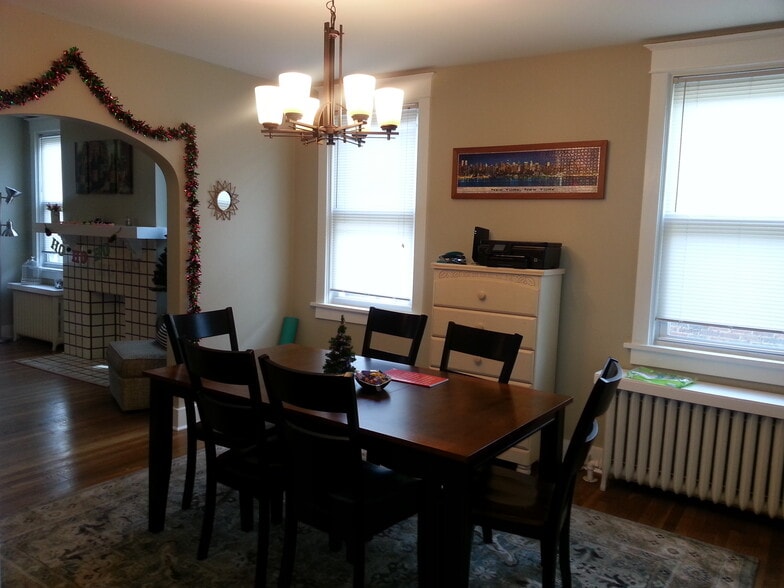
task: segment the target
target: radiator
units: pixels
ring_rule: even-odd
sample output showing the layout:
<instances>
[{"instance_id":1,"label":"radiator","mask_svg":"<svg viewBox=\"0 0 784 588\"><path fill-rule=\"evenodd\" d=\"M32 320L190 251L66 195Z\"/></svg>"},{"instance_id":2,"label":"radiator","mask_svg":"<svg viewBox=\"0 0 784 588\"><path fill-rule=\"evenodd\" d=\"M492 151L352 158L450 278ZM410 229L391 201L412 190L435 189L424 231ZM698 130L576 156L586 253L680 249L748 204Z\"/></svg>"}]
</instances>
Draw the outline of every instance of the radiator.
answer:
<instances>
[{"instance_id":1,"label":"radiator","mask_svg":"<svg viewBox=\"0 0 784 588\"><path fill-rule=\"evenodd\" d=\"M605 417L605 424L601 488L605 490L609 478L620 479L778 518L784 518L784 396L698 382L682 390L624 378L620 384L614 400Z\"/></svg>"},{"instance_id":2,"label":"radiator","mask_svg":"<svg viewBox=\"0 0 784 588\"><path fill-rule=\"evenodd\" d=\"M13 291L13 317L14 339L24 336L51 342L53 351L63 343L62 304L62 290L58 290L52 287L16 284L8 285Z\"/></svg>"}]
</instances>

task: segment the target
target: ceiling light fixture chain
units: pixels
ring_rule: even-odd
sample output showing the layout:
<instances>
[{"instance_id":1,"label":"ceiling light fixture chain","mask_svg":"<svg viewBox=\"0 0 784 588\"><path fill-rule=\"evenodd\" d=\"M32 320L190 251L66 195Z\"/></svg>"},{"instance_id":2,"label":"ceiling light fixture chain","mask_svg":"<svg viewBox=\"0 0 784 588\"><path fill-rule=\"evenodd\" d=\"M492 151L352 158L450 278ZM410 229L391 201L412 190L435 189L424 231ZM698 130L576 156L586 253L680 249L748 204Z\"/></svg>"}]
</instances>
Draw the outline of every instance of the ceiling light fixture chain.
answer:
<instances>
[{"instance_id":1,"label":"ceiling light fixture chain","mask_svg":"<svg viewBox=\"0 0 784 588\"><path fill-rule=\"evenodd\" d=\"M318 144L333 145L338 141L361 146L367 138L378 137L389 139L396 135L402 114L403 91L395 88L375 88L376 82L373 76L358 74L343 77L343 27L336 28L336 12L334 0L330 0L325 4L330 13L330 20L324 23L323 102L311 97L311 77L305 74L290 72L279 75L279 86L264 85L255 88L258 119L263 128L261 132L268 137L297 137L305 144ZM374 109L379 130L369 130ZM336 56L336 40L339 44Z\"/></svg>"}]
</instances>

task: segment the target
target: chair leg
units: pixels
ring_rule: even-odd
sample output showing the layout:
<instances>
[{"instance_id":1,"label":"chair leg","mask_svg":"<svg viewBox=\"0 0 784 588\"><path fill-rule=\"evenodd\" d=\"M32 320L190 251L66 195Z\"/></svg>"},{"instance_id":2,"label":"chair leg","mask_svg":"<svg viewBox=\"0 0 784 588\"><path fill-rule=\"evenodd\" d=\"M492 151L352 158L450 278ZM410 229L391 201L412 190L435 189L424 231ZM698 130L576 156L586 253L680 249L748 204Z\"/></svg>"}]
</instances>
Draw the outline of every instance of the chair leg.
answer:
<instances>
[{"instance_id":1,"label":"chair leg","mask_svg":"<svg viewBox=\"0 0 784 588\"><path fill-rule=\"evenodd\" d=\"M365 584L365 543L360 534L349 541L347 547L352 553L350 557L353 561L353 588L364 588Z\"/></svg>"},{"instance_id":2,"label":"chair leg","mask_svg":"<svg viewBox=\"0 0 784 588\"><path fill-rule=\"evenodd\" d=\"M207 484L203 518L201 531L197 555L197 559L202 560L207 557L213 529L216 504L217 483L213 475L211 475L208 467L207 478Z\"/></svg>"},{"instance_id":3,"label":"chair leg","mask_svg":"<svg viewBox=\"0 0 784 588\"><path fill-rule=\"evenodd\" d=\"M482 528L483 538L483 542L486 544L490 544L493 540L492 529L490 526L484 525Z\"/></svg>"},{"instance_id":4,"label":"chair leg","mask_svg":"<svg viewBox=\"0 0 784 588\"><path fill-rule=\"evenodd\" d=\"M555 584L555 576L557 552L557 538L541 538L541 548L542 584L543 588L554 588Z\"/></svg>"},{"instance_id":5,"label":"chair leg","mask_svg":"<svg viewBox=\"0 0 784 588\"><path fill-rule=\"evenodd\" d=\"M282 488L277 488L272 491L270 499L270 517L271 523L278 524L283 521L283 515L284 493Z\"/></svg>"},{"instance_id":6,"label":"chair leg","mask_svg":"<svg viewBox=\"0 0 784 588\"><path fill-rule=\"evenodd\" d=\"M270 520L269 516L270 506L270 501L269 496L261 496L259 502L258 531L257 550L255 580L254 584L256 588L262 588L266 587L267 568L268 562Z\"/></svg>"},{"instance_id":7,"label":"chair leg","mask_svg":"<svg viewBox=\"0 0 784 588\"><path fill-rule=\"evenodd\" d=\"M239 493L240 508L241 524L241 530L246 532L253 530L253 512L254 506L253 502L254 498L252 493L248 490L240 490Z\"/></svg>"},{"instance_id":8,"label":"chair leg","mask_svg":"<svg viewBox=\"0 0 784 588\"><path fill-rule=\"evenodd\" d=\"M187 428L186 435L187 442L186 459L186 470L181 509L186 510L191 507L195 482L195 474L197 450L197 439L195 433L196 418L195 413L195 404L191 401L187 399L185 403Z\"/></svg>"},{"instance_id":9,"label":"chair leg","mask_svg":"<svg viewBox=\"0 0 784 588\"><path fill-rule=\"evenodd\" d=\"M562 529L559 540L559 555L558 553L560 567L562 587L565 588L571 588L572 582L570 564L570 519L567 517Z\"/></svg>"},{"instance_id":10,"label":"chair leg","mask_svg":"<svg viewBox=\"0 0 784 588\"><path fill-rule=\"evenodd\" d=\"M297 518L293 502L287 494L285 511L284 532L284 536L281 563L278 582L279 588L287 588L292 584L294 564L296 555L297 529Z\"/></svg>"}]
</instances>

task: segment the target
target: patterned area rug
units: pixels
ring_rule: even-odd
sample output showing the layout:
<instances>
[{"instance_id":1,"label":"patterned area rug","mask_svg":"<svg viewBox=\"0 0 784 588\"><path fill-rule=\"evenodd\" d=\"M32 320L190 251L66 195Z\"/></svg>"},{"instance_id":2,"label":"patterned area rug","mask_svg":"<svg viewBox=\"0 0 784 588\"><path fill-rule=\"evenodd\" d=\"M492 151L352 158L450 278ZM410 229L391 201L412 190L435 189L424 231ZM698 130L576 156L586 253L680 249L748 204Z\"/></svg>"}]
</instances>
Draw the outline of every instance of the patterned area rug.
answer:
<instances>
[{"instance_id":1,"label":"patterned area rug","mask_svg":"<svg viewBox=\"0 0 784 588\"><path fill-rule=\"evenodd\" d=\"M109 386L108 366L105 360L84 359L62 353L39 357L17 360L18 363L60 375L106 387Z\"/></svg>"},{"instance_id":2,"label":"patterned area rug","mask_svg":"<svg viewBox=\"0 0 784 588\"><path fill-rule=\"evenodd\" d=\"M92 488L63 499L18 514L0 521L0 585L7 587L215 586L220 588L252 585L255 533L239 531L239 509L233 492L221 494L210 554L204 562L195 560L201 517L199 488L203 488L203 472L197 480L197 493L192 510L182 511L178 505L185 462L175 460L165 531L153 535L146 530L147 496L147 471L142 471ZM752 587L756 572L756 561L729 551L589 510L574 508L572 526L572 568L576 587ZM497 532L494 545L484 545L477 530L472 551L471 586L540 586L538 543ZM396 587L416 585L416 521L409 519L368 543L367 585ZM325 587L351 586L351 568L342 552L330 552L325 535L303 526L299 537L294 586ZM283 526L272 527L269 585L276 585Z\"/></svg>"}]
</instances>

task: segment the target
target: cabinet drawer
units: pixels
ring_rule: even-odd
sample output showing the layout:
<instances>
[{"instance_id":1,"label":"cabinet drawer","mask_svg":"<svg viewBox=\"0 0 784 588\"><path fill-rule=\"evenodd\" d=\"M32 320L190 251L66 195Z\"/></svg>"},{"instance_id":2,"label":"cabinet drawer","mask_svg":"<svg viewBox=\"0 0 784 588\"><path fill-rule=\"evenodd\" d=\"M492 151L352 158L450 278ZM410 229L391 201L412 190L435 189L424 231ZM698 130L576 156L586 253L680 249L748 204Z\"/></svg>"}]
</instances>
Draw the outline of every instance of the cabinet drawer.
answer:
<instances>
[{"instance_id":1,"label":"cabinet drawer","mask_svg":"<svg viewBox=\"0 0 784 588\"><path fill-rule=\"evenodd\" d=\"M449 365L451 370L497 379L501 369L500 362L453 352L451 352ZM511 377L510 382L521 383L530 387L533 381L534 367L534 351L525 349L520 349ZM441 356L443 351L444 339L440 337L431 337L430 352L430 365L436 368L440 365Z\"/></svg>"},{"instance_id":2,"label":"cabinet drawer","mask_svg":"<svg viewBox=\"0 0 784 588\"><path fill-rule=\"evenodd\" d=\"M515 274L495 274L478 271L455 271L443 270L436 272L433 295L434 305L504 313L536 315L541 287L541 277Z\"/></svg>"},{"instance_id":3,"label":"cabinet drawer","mask_svg":"<svg viewBox=\"0 0 784 588\"><path fill-rule=\"evenodd\" d=\"M449 321L473 327L507 333L520 333L523 337L521 348L534 349L536 344L537 318L530 316L515 316L443 307L434 307L431 322L431 336L445 337L448 323Z\"/></svg>"}]
</instances>

